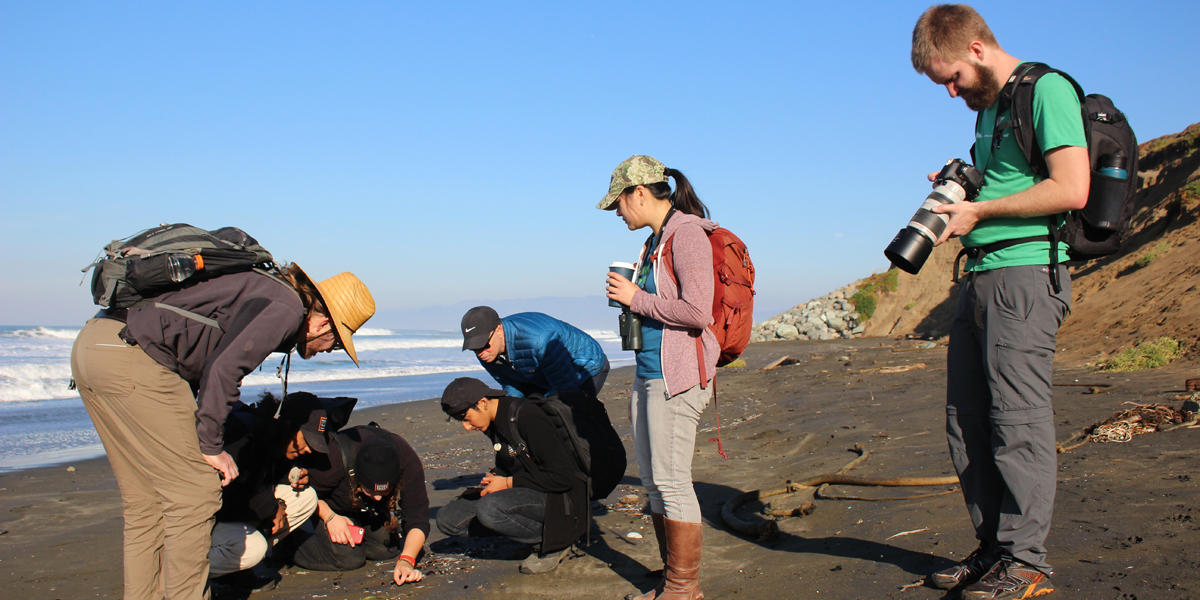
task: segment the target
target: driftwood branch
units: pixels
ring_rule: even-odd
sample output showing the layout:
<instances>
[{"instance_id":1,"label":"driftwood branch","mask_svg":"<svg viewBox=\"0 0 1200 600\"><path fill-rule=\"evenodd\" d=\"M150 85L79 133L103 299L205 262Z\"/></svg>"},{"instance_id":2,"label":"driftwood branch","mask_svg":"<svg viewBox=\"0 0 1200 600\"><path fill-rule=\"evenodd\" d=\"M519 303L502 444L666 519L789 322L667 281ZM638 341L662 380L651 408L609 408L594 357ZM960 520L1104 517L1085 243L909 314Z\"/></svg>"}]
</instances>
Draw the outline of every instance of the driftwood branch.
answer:
<instances>
[{"instance_id":1,"label":"driftwood branch","mask_svg":"<svg viewBox=\"0 0 1200 600\"><path fill-rule=\"evenodd\" d=\"M877 486L888 487L931 486L957 484L956 476L878 478L851 476L844 473L865 460L870 453L857 444L854 449L860 455L835 473L820 474L797 482L787 481L784 486L767 490L755 490L738 494L725 502L721 510L722 521L731 529L754 539L763 541L775 538L779 532L778 526L774 520L760 518L756 516L745 519L735 514L739 508L749 503L780 495L806 492L809 496L799 507L784 511L766 511L769 515L779 517L803 516L812 512L814 505L812 501L820 489L829 485ZM929 495L918 495L911 498L924 497Z\"/></svg>"}]
</instances>

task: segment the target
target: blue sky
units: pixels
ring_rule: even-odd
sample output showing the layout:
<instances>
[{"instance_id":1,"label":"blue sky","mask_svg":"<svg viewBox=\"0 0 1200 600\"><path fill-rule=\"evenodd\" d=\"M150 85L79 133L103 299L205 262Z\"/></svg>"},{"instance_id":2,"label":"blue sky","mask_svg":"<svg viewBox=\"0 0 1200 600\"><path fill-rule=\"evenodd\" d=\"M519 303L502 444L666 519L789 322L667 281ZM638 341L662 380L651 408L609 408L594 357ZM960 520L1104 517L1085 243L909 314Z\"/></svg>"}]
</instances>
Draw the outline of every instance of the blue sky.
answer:
<instances>
[{"instance_id":1,"label":"blue sky","mask_svg":"<svg viewBox=\"0 0 1200 600\"><path fill-rule=\"evenodd\" d=\"M0 1L0 133L0 324L78 324L94 310L79 272L106 242L164 221L245 228L282 259L295 260L317 278L352 269L373 289L384 320L420 307L497 299L594 296L600 306L605 265L634 258L645 232L627 232L614 214L594 209L616 164L633 153L651 154L687 174L717 220L743 237L759 270L757 320L887 266L881 251L929 190L924 175L952 156L966 156L974 114L910 68L911 27L927 3L521 2L392 3L230 2L65 3ZM1180 130L1199 119L1196 32L1200 10L1194 2L1021 2L976 3L1009 53L1061 66L1091 91L1105 92L1128 114L1141 141Z\"/></svg>"}]
</instances>

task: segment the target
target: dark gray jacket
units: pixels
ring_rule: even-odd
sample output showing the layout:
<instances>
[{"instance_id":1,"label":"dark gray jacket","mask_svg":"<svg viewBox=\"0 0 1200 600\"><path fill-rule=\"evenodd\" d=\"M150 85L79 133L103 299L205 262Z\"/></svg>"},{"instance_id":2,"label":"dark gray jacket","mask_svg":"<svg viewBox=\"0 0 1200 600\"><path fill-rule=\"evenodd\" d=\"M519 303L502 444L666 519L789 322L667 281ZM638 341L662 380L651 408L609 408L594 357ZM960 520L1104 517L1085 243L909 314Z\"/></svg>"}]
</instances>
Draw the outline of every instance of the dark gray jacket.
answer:
<instances>
[{"instance_id":1,"label":"dark gray jacket","mask_svg":"<svg viewBox=\"0 0 1200 600\"><path fill-rule=\"evenodd\" d=\"M239 397L242 378L256 368L274 351L285 352L295 345L305 316L305 309L296 291L283 281L252 271L224 275L160 295L129 309L124 337L134 342L156 361L178 374L190 384L197 400L197 430L201 452L211 455L221 453L224 420ZM159 307L155 302L181 308L215 320L219 328Z\"/></svg>"}]
</instances>

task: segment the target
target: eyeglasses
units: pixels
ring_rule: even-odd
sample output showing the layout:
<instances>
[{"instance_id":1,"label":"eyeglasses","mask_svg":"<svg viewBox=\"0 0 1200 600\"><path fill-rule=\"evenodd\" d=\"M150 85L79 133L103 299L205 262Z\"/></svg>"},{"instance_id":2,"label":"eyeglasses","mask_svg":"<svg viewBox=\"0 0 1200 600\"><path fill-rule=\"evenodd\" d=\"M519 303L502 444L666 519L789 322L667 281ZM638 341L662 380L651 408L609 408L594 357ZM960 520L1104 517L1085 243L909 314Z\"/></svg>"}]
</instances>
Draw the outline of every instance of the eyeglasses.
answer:
<instances>
[{"instance_id":1,"label":"eyeglasses","mask_svg":"<svg viewBox=\"0 0 1200 600\"><path fill-rule=\"evenodd\" d=\"M472 407L468 407L462 411L451 416L452 419L456 421L462 421L466 420L466 414L470 411Z\"/></svg>"},{"instance_id":2,"label":"eyeglasses","mask_svg":"<svg viewBox=\"0 0 1200 600\"><path fill-rule=\"evenodd\" d=\"M338 335L335 327L331 323L329 331L319 337L323 337L326 335L332 336L333 342L329 351L344 350L344 346Z\"/></svg>"},{"instance_id":3,"label":"eyeglasses","mask_svg":"<svg viewBox=\"0 0 1200 600\"><path fill-rule=\"evenodd\" d=\"M494 329L489 335L484 345L480 347L473 350L476 353L482 352L490 348L492 344L492 340L495 336L496 330Z\"/></svg>"}]
</instances>

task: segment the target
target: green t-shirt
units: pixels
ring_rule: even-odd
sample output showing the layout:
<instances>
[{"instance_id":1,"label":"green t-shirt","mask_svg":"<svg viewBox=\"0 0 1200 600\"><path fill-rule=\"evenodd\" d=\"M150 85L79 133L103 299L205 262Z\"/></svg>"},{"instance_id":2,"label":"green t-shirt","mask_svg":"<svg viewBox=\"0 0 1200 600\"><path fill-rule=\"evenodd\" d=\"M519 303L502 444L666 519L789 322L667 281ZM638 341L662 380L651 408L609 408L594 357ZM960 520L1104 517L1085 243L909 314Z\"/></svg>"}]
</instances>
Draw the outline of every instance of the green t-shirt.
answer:
<instances>
[{"instance_id":1,"label":"green t-shirt","mask_svg":"<svg viewBox=\"0 0 1200 600\"><path fill-rule=\"evenodd\" d=\"M981 202L1004 197L1026 190L1040 181L1022 155L1010 128L1004 129L1002 142L993 155L992 148L992 135L997 117L998 101L982 112L976 132L975 156L977 168L984 172L984 183L976 201ZM1070 82L1056 73L1049 73L1036 82L1033 103L1033 127L1042 152L1065 146L1087 147L1078 95ZM963 245L972 247L983 246L1003 240L1044 235L1048 234L1048 217L1009 217L984 220L962 238ZM982 259L969 259L966 266L967 270L980 271L1013 266L1049 264L1049 241L1038 241L1021 244L986 254ZM1059 243L1059 263L1068 260L1066 244ZM1009 112L999 115L1001 124L1009 119Z\"/></svg>"}]
</instances>

